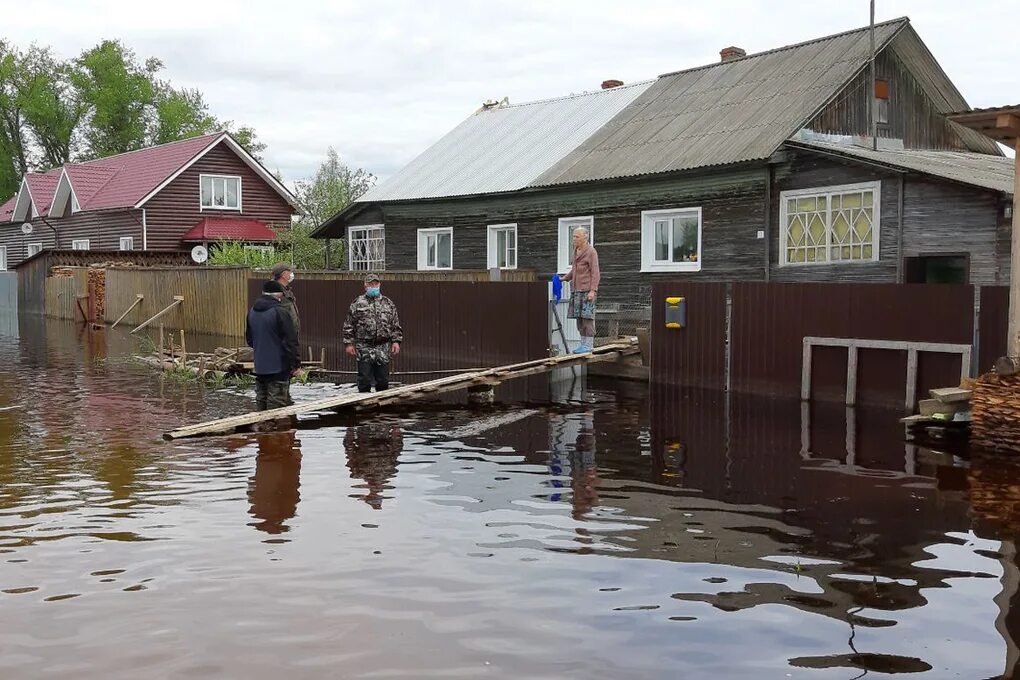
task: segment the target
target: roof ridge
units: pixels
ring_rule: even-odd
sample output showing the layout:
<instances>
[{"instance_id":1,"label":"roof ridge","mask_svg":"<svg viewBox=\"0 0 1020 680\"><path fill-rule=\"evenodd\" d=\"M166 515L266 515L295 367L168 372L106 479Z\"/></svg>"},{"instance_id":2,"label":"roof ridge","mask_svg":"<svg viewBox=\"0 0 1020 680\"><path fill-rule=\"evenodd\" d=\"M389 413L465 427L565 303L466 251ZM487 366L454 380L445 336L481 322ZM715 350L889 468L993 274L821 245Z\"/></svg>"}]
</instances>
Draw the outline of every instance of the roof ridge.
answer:
<instances>
[{"instance_id":1,"label":"roof ridge","mask_svg":"<svg viewBox=\"0 0 1020 680\"><path fill-rule=\"evenodd\" d=\"M567 100L588 96L593 96L615 92L640 86L647 85L654 82L657 78L650 78L609 88L570 94L529 101L497 107L487 110L483 108L475 112L475 114L504 110Z\"/></svg>"},{"instance_id":2,"label":"roof ridge","mask_svg":"<svg viewBox=\"0 0 1020 680\"><path fill-rule=\"evenodd\" d=\"M794 49L864 31L871 30L869 25L788 45L759 52L726 61L722 61L660 74L659 79L692 72L700 70L713 68L728 64L739 62L779 52ZM875 28L888 26L896 24L909 25L910 21L909 17L904 16L875 24Z\"/></svg>"}]
</instances>

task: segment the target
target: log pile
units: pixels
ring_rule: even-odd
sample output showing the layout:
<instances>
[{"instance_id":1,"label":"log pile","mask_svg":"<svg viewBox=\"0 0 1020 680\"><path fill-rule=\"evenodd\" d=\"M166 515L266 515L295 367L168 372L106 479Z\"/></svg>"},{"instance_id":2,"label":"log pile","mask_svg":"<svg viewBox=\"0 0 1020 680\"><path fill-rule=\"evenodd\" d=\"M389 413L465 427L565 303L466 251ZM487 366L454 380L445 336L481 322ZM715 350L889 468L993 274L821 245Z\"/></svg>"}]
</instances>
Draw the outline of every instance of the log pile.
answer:
<instances>
[{"instance_id":1,"label":"log pile","mask_svg":"<svg viewBox=\"0 0 1020 680\"><path fill-rule=\"evenodd\" d=\"M993 373L986 373L976 380L973 391L972 443L988 450L1015 453L1020 452L1020 374L1000 375Z\"/></svg>"},{"instance_id":2,"label":"log pile","mask_svg":"<svg viewBox=\"0 0 1020 680\"><path fill-rule=\"evenodd\" d=\"M106 268L90 267L87 272L88 290L89 294L93 297L92 301L94 306L95 319L100 320L105 319Z\"/></svg>"}]
</instances>

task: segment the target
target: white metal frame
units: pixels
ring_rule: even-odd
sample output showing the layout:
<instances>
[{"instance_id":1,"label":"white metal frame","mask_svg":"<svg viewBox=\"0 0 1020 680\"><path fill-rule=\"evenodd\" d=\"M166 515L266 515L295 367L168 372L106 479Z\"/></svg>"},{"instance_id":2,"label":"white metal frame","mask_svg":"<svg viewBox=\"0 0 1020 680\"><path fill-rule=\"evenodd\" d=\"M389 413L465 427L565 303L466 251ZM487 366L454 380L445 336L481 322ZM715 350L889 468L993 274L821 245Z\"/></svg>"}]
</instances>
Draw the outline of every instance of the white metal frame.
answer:
<instances>
[{"instance_id":1,"label":"white metal frame","mask_svg":"<svg viewBox=\"0 0 1020 680\"><path fill-rule=\"evenodd\" d=\"M67 216L62 209L69 196L71 201L71 214L79 212L80 206L73 185L67 172L66 168L63 168L52 200L49 215L56 218Z\"/></svg>"},{"instance_id":2,"label":"white metal frame","mask_svg":"<svg viewBox=\"0 0 1020 680\"><path fill-rule=\"evenodd\" d=\"M7 258L8 249L6 245L2 245L4 246L0 246L0 271L7 271L8 267L8 256Z\"/></svg>"},{"instance_id":3,"label":"white metal frame","mask_svg":"<svg viewBox=\"0 0 1020 680\"><path fill-rule=\"evenodd\" d=\"M124 237L119 237L119 250L124 251L130 251L134 250L134 242L132 236L128 236ZM125 247L125 242L127 242L127 247Z\"/></svg>"},{"instance_id":4,"label":"white metal frame","mask_svg":"<svg viewBox=\"0 0 1020 680\"><path fill-rule=\"evenodd\" d=\"M30 221L38 216L38 211L35 205L28 182L27 177L23 177L17 196L11 219L12 222L26 221ZM27 194L28 205L23 208L23 200Z\"/></svg>"},{"instance_id":5,"label":"white metal frame","mask_svg":"<svg viewBox=\"0 0 1020 680\"><path fill-rule=\"evenodd\" d=\"M454 269L453 251L454 241L452 227L443 227L439 228L425 228L417 230L417 258L419 271L446 271ZM439 256L439 241L438 236L445 233L450 235L450 264L447 268L438 266ZM429 265L427 261L427 241L430 236L436 236L436 265Z\"/></svg>"},{"instance_id":6,"label":"white metal frame","mask_svg":"<svg viewBox=\"0 0 1020 680\"><path fill-rule=\"evenodd\" d=\"M72 250L90 250L90 239L73 239L72 242ZM84 247L81 245L84 244Z\"/></svg>"},{"instance_id":7,"label":"white metal frame","mask_svg":"<svg viewBox=\"0 0 1020 680\"><path fill-rule=\"evenodd\" d=\"M242 212L243 201L242 196L242 177L238 175L210 174L203 173L199 175L200 184L199 197L200 211L223 211ZM212 183L216 180L237 180L237 207L211 205L207 206L202 203L202 190L205 179L209 179ZM211 198L215 195L214 188L214 184L211 184ZM224 197L226 201L226 185L224 182Z\"/></svg>"},{"instance_id":8,"label":"white metal frame","mask_svg":"<svg viewBox=\"0 0 1020 680\"><path fill-rule=\"evenodd\" d=\"M594 215L584 216L564 217L558 219L557 269L558 273L565 273L571 268L570 257L572 246L571 238L574 228L583 227L587 228L589 236L589 244L595 246Z\"/></svg>"},{"instance_id":9,"label":"white metal frame","mask_svg":"<svg viewBox=\"0 0 1020 680\"><path fill-rule=\"evenodd\" d=\"M801 398L804 402L811 399L812 364L813 350L814 346L837 347L845 347L848 351L847 371L846 406L856 406L858 353L859 349L874 349L907 351L906 386L904 406L908 409L913 409L916 404L916 396L918 361L919 352L961 354L961 380L970 378L973 349L971 345L961 344L879 340L843 338L832 338L808 336L803 339L802 375Z\"/></svg>"},{"instance_id":10,"label":"white metal frame","mask_svg":"<svg viewBox=\"0 0 1020 680\"><path fill-rule=\"evenodd\" d=\"M518 268L519 247L518 232L518 227L517 223L509 223L505 224L493 224L487 226L487 268L491 269L496 268L513 270ZM513 263L503 267L499 267L497 250L498 246L498 232L505 231L512 232L514 241L513 252Z\"/></svg>"},{"instance_id":11,"label":"white metal frame","mask_svg":"<svg viewBox=\"0 0 1020 680\"><path fill-rule=\"evenodd\" d=\"M43 242L34 242L26 244L26 256L31 257L43 250ZM35 252L32 251L33 248L36 248Z\"/></svg>"},{"instance_id":12,"label":"white metal frame","mask_svg":"<svg viewBox=\"0 0 1020 680\"><path fill-rule=\"evenodd\" d=\"M702 270L703 230L703 216L701 207L676 208L644 211L641 214L641 255L642 261L641 272L696 272ZM687 216L692 213L696 214L698 223L698 235L697 262L660 262L655 259L655 242L654 225L657 220L667 216L671 217L678 217ZM672 246L672 229L670 229L670 243Z\"/></svg>"},{"instance_id":13,"label":"white metal frame","mask_svg":"<svg viewBox=\"0 0 1020 680\"><path fill-rule=\"evenodd\" d=\"M792 190L780 192L779 245L779 266L785 267L816 266L833 266L866 264L880 261L881 211L881 180L861 183ZM872 191L874 195L872 226L872 259L831 260L831 244L832 224L831 196L844 193L860 192ZM788 227L788 199L823 195L830 197L827 201L825 260L809 262L788 262L787 257Z\"/></svg>"},{"instance_id":14,"label":"white metal frame","mask_svg":"<svg viewBox=\"0 0 1020 680\"><path fill-rule=\"evenodd\" d=\"M348 269L352 271L370 271L385 270L385 228L384 224L373 224L367 225L348 226L347 230L347 245ZM354 255L354 232L368 232L377 230L381 233L381 237L377 237L368 235L357 239L369 242L376 240L381 241L382 246L380 254L381 256L381 262L380 266L376 267L372 265L373 260L365 260L365 267L355 266Z\"/></svg>"}]
</instances>

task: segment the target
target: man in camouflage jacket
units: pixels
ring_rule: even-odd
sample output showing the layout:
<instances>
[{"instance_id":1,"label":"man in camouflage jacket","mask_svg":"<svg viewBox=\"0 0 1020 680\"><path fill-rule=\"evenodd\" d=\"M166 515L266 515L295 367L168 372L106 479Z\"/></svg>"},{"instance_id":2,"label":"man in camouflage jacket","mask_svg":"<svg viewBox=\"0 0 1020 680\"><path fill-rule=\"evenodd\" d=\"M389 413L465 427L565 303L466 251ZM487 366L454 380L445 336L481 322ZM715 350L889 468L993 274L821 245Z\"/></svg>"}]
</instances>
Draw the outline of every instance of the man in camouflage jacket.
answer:
<instances>
[{"instance_id":1,"label":"man in camouflage jacket","mask_svg":"<svg viewBox=\"0 0 1020 680\"><path fill-rule=\"evenodd\" d=\"M343 327L342 338L347 354L356 358L358 367L358 388L360 392L370 392L374 382L377 392L388 388L389 366L391 355L399 354L403 336L395 304L381 293L379 276L370 274L365 277L365 293L354 300L350 307Z\"/></svg>"}]
</instances>

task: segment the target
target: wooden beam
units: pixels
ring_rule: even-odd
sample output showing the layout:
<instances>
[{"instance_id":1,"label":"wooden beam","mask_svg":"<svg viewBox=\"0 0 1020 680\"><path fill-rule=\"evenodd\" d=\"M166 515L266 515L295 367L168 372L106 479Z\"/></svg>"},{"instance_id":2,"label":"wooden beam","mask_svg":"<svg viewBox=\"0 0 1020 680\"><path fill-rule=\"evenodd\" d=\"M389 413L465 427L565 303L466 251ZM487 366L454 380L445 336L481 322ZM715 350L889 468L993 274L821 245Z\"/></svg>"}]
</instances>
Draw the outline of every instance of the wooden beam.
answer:
<instances>
[{"instance_id":1,"label":"wooden beam","mask_svg":"<svg viewBox=\"0 0 1020 680\"><path fill-rule=\"evenodd\" d=\"M140 294L136 294L136 299L118 319L112 324L111 328L115 328L127 315L129 313L144 299L144 295Z\"/></svg>"},{"instance_id":2,"label":"wooden beam","mask_svg":"<svg viewBox=\"0 0 1020 680\"><path fill-rule=\"evenodd\" d=\"M166 314L178 305L182 303L184 299L183 296L174 296L172 303L152 317L147 320L132 330L131 335L143 329L153 322Z\"/></svg>"},{"instance_id":3,"label":"wooden beam","mask_svg":"<svg viewBox=\"0 0 1020 680\"><path fill-rule=\"evenodd\" d=\"M626 355L638 354L637 338L628 338L621 341L595 348L592 352L580 355L568 354L548 359L541 359L451 376L421 383L401 386L381 392L349 394L312 401L272 410L260 411L179 428L163 435L168 439L177 439L202 435L234 432L239 428L262 422L285 418L302 413L352 407L365 408L412 401L430 395L464 389L473 385L486 384L494 380L501 381L547 372L563 366L582 365L595 362L616 360Z\"/></svg>"},{"instance_id":4,"label":"wooden beam","mask_svg":"<svg viewBox=\"0 0 1020 680\"><path fill-rule=\"evenodd\" d=\"M998 131L1004 129L1012 131L1013 134L1020 134L1020 116L1012 113L1004 113L996 116L995 127Z\"/></svg>"}]
</instances>

